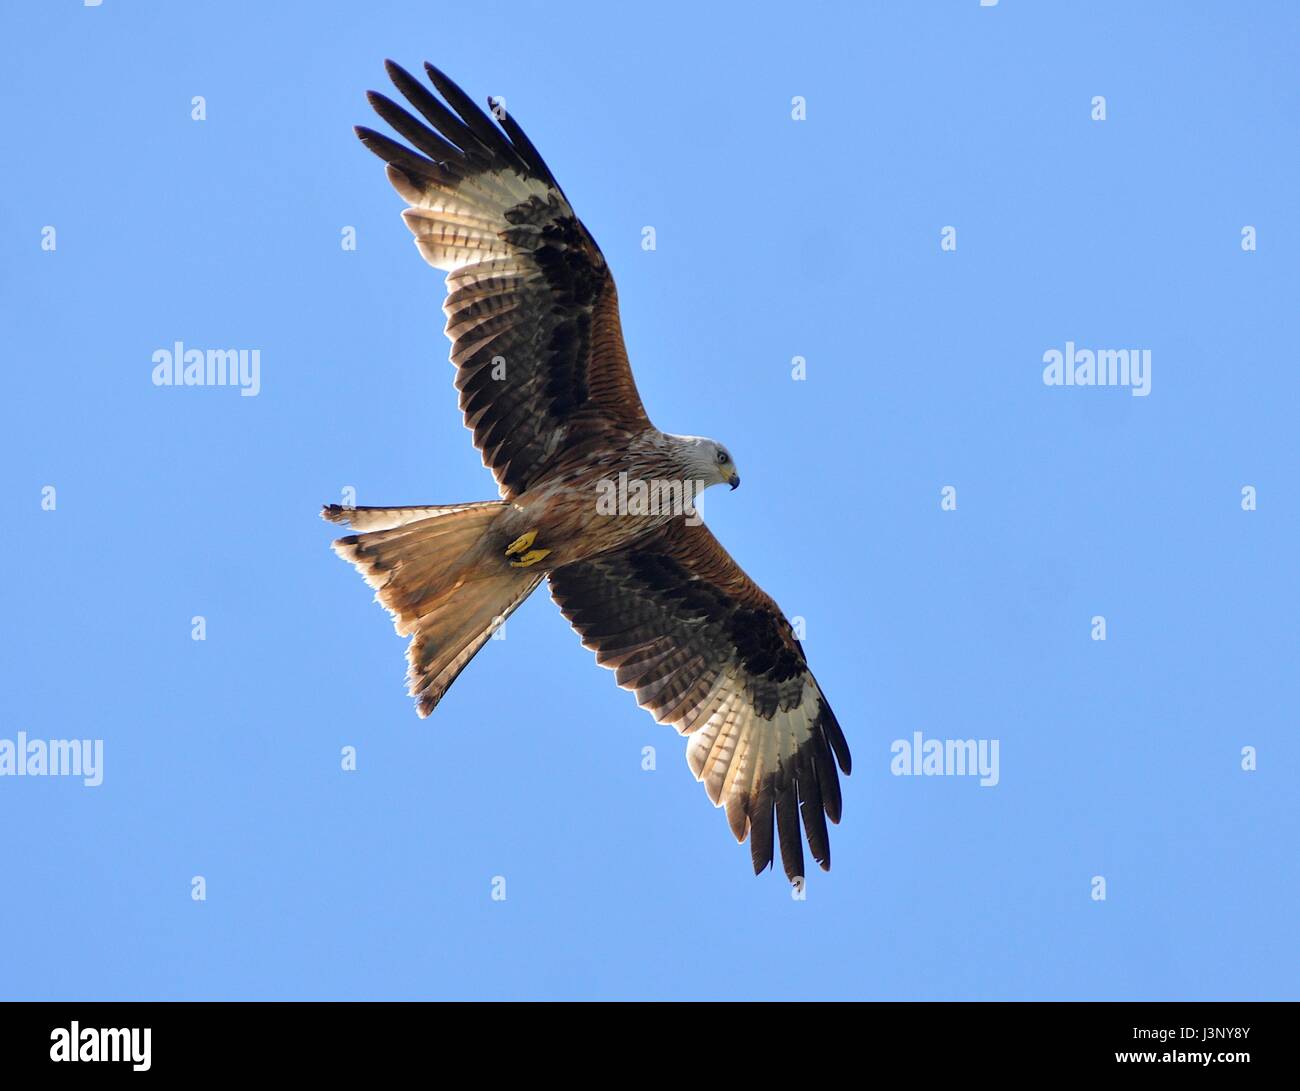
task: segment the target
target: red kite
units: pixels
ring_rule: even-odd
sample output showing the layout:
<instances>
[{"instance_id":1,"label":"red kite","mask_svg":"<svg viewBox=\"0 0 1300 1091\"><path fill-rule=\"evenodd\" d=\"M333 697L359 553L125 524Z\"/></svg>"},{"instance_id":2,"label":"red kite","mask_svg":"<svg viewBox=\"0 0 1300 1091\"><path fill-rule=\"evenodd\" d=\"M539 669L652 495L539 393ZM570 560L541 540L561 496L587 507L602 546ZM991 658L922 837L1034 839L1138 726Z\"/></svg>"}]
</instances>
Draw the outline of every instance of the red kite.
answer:
<instances>
[{"instance_id":1,"label":"red kite","mask_svg":"<svg viewBox=\"0 0 1300 1091\"><path fill-rule=\"evenodd\" d=\"M653 716L687 737L687 763L740 842L748 837L756 873L773 863L775 834L789 879L803 876L800 815L812 855L824 870L831 863L827 827L842 815L838 773L851 771L848 746L787 619L700 522L691 502L699 489L740 482L728 449L713 440L662 433L650 422L636 388L622 337L616 288L605 259L540 156L513 118L489 101L491 118L435 67L425 66L440 99L397 64L387 63L391 80L423 121L382 94L368 94L373 108L411 147L365 127L356 129L362 143L388 163L389 180L409 206L402 214L425 261L447 274L446 328L464 420L499 486L501 500L454 505L387 508L327 506L322 517L361 532L334 541L334 550L357 567L410 642L408 682L420 716L426 716L500 623L547 578L553 597L584 643Z\"/></svg>"}]
</instances>

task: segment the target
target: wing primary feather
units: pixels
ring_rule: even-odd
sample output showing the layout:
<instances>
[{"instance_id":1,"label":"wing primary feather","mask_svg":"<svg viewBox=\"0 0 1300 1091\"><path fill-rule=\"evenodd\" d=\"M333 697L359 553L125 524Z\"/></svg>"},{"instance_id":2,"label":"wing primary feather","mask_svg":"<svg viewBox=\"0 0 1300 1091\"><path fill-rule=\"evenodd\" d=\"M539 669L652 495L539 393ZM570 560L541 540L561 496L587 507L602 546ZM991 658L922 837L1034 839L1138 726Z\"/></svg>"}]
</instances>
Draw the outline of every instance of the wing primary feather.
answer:
<instances>
[{"instance_id":1,"label":"wing primary feather","mask_svg":"<svg viewBox=\"0 0 1300 1091\"><path fill-rule=\"evenodd\" d=\"M751 810L750 841L751 854L755 875L760 874L772 864L774 852L773 798L769 781L758 793Z\"/></svg>"},{"instance_id":2,"label":"wing primary feather","mask_svg":"<svg viewBox=\"0 0 1300 1091\"><path fill-rule=\"evenodd\" d=\"M825 813L830 822L838 824L842 813L842 799L838 776L829 746L821 732L821 725L814 726L814 735L812 741L815 770L821 790Z\"/></svg>"},{"instance_id":3,"label":"wing primary feather","mask_svg":"<svg viewBox=\"0 0 1300 1091\"><path fill-rule=\"evenodd\" d=\"M799 771L798 784L801 813L809 847L815 860L823 870L830 870L830 848L822 797L814 765L813 751L817 748L815 738L806 743L797 757Z\"/></svg>"},{"instance_id":4,"label":"wing primary feather","mask_svg":"<svg viewBox=\"0 0 1300 1091\"><path fill-rule=\"evenodd\" d=\"M479 169L486 167L491 162L491 152L453 112L440 102L411 74L395 62L390 60L385 62L386 70L395 87L441 136L459 149L459 158Z\"/></svg>"},{"instance_id":5,"label":"wing primary feather","mask_svg":"<svg viewBox=\"0 0 1300 1091\"><path fill-rule=\"evenodd\" d=\"M361 141L371 152L400 169L409 176L421 177L444 185L454 185L455 179L435 163L411 151L395 141L365 126L355 126L354 130Z\"/></svg>"},{"instance_id":6,"label":"wing primary feather","mask_svg":"<svg viewBox=\"0 0 1300 1091\"><path fill-rule=\"evenodd\" d=\"M459 149L439 136L398 104L380 92L368 91L367 98L370 104L383 119L417 148L446 169L457 168L455 173L462 173L466 158Z\"/></svg>"},{"instance_id":7,"label":"wing primary feather","mask_svg":"<svg viewBox=\"0 0 1300 1091\"><path fill-rule=\"evenodd\" d=\"M500 124L512 143L529 167L530 171L545 181L564 197L563 190L536 148L508 110L500 119Z\"/></svg>"},{"instance_id":8,"label":"wing primary feather","mask_svg":"<svg viewBox=\"0 0 1300 1091\"><path fill-rule=\"evenodd\" d=\"M847 741L833 712L824 699L819 699L819 712L817 720L822 726L842 772L846 775L850 775L852 763Z\"/></svg>"},{"instance_id":9,"label":"wing primary feather","mask_svg":"<svg viewBox=\"0 0 1300 1091\"><path fill-rule=\"evenodd\" d=\"M510 144L500 130L490 119L457 84L429 62L425 62L425 68L430 80L473 133L489 150L502 157L512 166L526 168L516 151Z\"/></svg>"},{"instance_id":10,"label":"wing primary feather","mask_svg":"<svg viewBox=\"0 0 1300 1091\"><path fill-rule=\"evenodd\" d=\"M776 774L775 797L776 823L783 865L787 878L792 882L804 876L804 864L796 788L793 775L784 769Z\"/></svg>"}]
</instances>

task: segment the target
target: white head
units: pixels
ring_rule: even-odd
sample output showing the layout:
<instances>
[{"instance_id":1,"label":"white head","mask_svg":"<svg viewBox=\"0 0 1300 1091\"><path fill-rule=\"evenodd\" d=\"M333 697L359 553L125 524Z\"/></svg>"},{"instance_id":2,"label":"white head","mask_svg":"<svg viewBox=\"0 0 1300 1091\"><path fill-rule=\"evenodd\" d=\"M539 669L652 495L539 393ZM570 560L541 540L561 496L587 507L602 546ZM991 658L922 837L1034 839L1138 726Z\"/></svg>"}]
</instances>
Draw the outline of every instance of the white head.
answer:
<instances>
[{"instance_id":1,"label":"white head","mask_svg":"<svg viewBox=\"0 0 1300 1091\"><path fill-rule=\"evenodd\" d=\"M733 491L741 483L738 471L728 450L716 441L702 437L673 435L673 439L682 457L688 478L702 482L705 488L715 484L728 484Z\"/></svg>"}]
</instances>

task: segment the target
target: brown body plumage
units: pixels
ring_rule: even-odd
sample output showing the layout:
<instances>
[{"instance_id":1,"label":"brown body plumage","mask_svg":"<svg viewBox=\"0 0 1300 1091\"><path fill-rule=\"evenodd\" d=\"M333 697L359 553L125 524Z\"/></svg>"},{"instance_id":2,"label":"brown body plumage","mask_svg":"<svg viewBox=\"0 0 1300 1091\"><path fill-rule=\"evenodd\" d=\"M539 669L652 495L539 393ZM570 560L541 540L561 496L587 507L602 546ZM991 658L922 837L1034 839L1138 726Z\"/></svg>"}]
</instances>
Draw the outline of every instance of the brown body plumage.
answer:
<instances>
[{"instance_id":1,"label":"brown body plumage","mask_svg":"<svg viewBox=\"0 0 1300 1091\"><path fill-rule=\"evenodd\" d=\"M830 867L826 820L839 821L841 806L837 767L849 772L848 747L787 620L701 524L689 502L700 487L740 481L727 451L712 441L663 433L651 424L635 387L621 334L617 294L603 256L539 155L511 117L493 109L499 127L438 70L425 66L440 99L391 61L388 74L423 122L381 94L370 93L372 106L416 151L367 128L357 130L364 143L389 163L389 180L410 205L404 216L426 261L447 272L447 330L464 419L499 485L502 500L447 506L324 509L323 516L360 532L336 541L335 549L361 571L403 635L410 635L408 683L421 715L427 715L498 625L547 577L554 598L587 645L654 716L688 736L687 760L739 840L749 838L756 872L772 862L777 839L788 877L803 876L800 817L816 861ZM628 486L664 486L673 503L624 503Z\"/></svg>"}]
</instances>

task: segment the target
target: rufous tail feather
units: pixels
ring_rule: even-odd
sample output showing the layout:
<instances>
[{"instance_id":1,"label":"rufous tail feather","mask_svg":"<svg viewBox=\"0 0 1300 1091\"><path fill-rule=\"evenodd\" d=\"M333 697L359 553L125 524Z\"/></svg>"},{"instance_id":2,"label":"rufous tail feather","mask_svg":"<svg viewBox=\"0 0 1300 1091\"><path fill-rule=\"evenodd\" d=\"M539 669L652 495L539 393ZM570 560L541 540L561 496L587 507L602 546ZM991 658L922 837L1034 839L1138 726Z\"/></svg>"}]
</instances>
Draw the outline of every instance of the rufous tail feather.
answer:
<instances>
[{"instance_id":1,"label":"rufous tail feather","mask_svg":"<svg viewBox=\"0 0 1300 1091\"><path fill-rule=\"evenodd\" d=\"M376 592L375 599L391 613L397 633L413 637L407 649L409 694L416 699L418 715L427 717L462 670L496 630L540 583L544 573L511 566L503 551L509 540L493 530L495 522L506 506L498 500L473 504L395 508L353 508L331 505L322 510L322 518L366 531L335 540L333 549L354 565Z\"/></svg>"}]
</instances>

